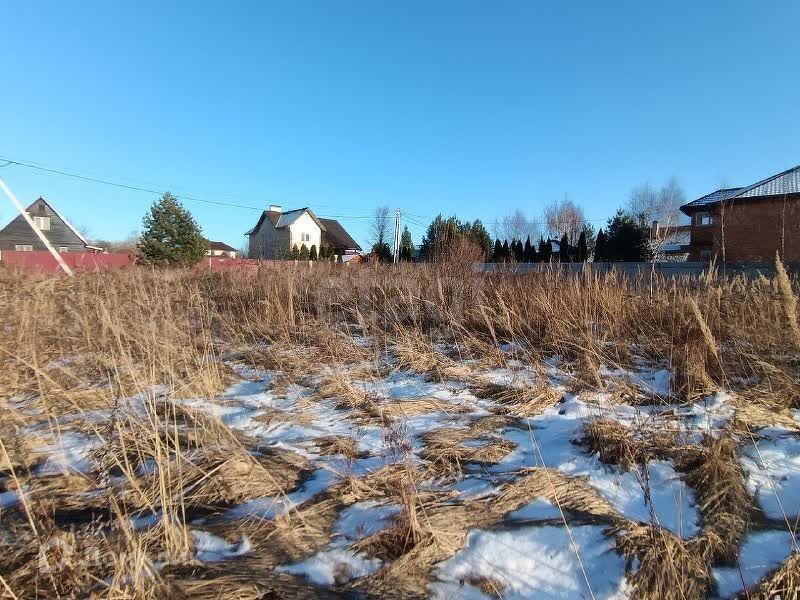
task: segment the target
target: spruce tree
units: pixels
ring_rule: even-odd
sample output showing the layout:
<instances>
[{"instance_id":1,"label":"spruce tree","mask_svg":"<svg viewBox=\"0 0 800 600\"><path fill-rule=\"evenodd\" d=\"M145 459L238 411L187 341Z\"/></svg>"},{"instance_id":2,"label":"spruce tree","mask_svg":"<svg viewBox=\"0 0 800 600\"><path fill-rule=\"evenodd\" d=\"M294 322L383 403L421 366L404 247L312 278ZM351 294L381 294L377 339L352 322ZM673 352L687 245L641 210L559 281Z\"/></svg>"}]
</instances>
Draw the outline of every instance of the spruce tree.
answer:
<instances>
[{"instance_id":1,"label":"spruce tree","mask_svg":"<svg viewBox=\"0 0 800 600\"><path fill-rule=\"evenodd\" d=\"M552 245L549 239L546 241L542 238L540 238L538 255L541 262L549 262L551 258L552 252Z\"/></svg>"},{"instance_id":2,"label":"spruce tree","mask_svg":"<svg viewBox=\"0 0 800 600\"><path fill-rule=\"evenodd\" d=\"M559 243L559 258L560 262L570 262L570 248L568 238L565 231Z\"/></svg>"},{"instance_id":3,"label":"spruce tree","mask_svg":"<svg viewBox=\"0 0 800 600\"><path fill-rule=\"evenodd\" d=\"M523 253L524 257L524 262L528 263L535 262L535 251L531 243L530 236L528 236L526 240Z\"/></svg>"},{"instance_id":4,"label":"spruce tree","mask_svg":"<svg viewBox=\"0 0 800 600\"><path fill-rule=\"evenodd\" d=\"M586 262L588 258L588 249L586 235L586 230L582 230L580 234L577 247L577 262Z\"/></svg>"},{"instance_id":5,"label":"spruce tree","mask_svg":"<svg viewBox=\"0 0 800 600\"><path fill-rule=\"evenodd\" d=\"M413 260L413 254L414 250L412 236L406 225L401 235L400 244L399 260L409 262Z\"/></svg>"},{"instance_id":6,"label":"spruce tree","mask_svg":"<svg viewBox=\"0 0 800 600\"><path fill-rule=\"evenodd\" d=\"M594 254L593 261L597 263L606 261L605 247L606 245L606 235L603 229L601 228L598 233L596 238Z\"/></svg>"},{"instance_id":7,"label":"spruce tree","mask_svg":"<svg viewBox=\"0 0 800 600\"><path fill-rule=\"evenodd\" d=\"M497 263L502 261L502 255L503 249L502 244L499 239L496 239L494 245L492 257L492 262Z\"/></svg>"},{"instance_id":8,"label":"spruce tree","mask_svg":"<svg viewBox=\"0 0 800 600\"><path fill-rule=\"evenodd\" d=\"M293 260L297 260L300 258L299 251L297 245L293 245L290 252L290 259Z\"/></svg>"},{"instance_id":9,"label":"spruce tree","mask_svg":"<svg viewBox=\"0 0 800 600\"><path fill-rule=\"evenodd\" d=\"M170 266L190 266L198 262L206 253L208 246L196 222L192 216L173 195L167 192L153 205L143 220L143 231L138 246L141 253L151 264Z\"/></svg>"},{"instance_id":10,"label":"spruce tree","mask_svg":"<svg viewBox=\"0 0 800 600\"><path fill-rule=\"evenodd\" d=\"M309 251L305 244L302 244L302 245L299 251L299 260L309 260Z\"/></svg>"},{"instance_id":11,"label":"spruce tree","mask_svg":"<svg viewBox=\"0 0 800 600\"><path fill-rule=\"evenodd\" d=\"M316 245L312 245L310 250L309 253L309 260L316 261L318 258L317 250Z\"/></svg>"},{"instance_id":12,"label":"spruce tree","mask_svg":"<svg viewBox=\"0 0 800 600\"><path fill-rule=\"evenodd\" d=\"M507 240L504 240L502 248L502 252L503 262L506 262L510 260L511 256L511 251Z\"/></svg>"}]
</instances>

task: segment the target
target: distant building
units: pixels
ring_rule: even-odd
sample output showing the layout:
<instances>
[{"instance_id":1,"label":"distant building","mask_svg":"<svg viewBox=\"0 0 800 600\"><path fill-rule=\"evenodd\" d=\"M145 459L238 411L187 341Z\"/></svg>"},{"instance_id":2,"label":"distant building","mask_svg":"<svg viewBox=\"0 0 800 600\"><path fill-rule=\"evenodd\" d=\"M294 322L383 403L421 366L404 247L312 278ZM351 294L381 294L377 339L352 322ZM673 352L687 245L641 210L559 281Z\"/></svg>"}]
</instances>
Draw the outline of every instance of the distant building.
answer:
<instances>
[{"instance_id":1,"label":"distant building","mask_svg":"<svg viewBox=\"0 0 800 600\"><path fill-rule=\"evenodd\" d=\"M688 254L689 261L698 261L715 259L729 261L773 261L777 251L784 260L791 262L800 261L800 165L745 187L719 189L683 206L679 209L691 218L691 230Z\"/></svg>"},{"instance_id":2,"label":"distant building","mask_svg":"<svg viewBox=\"0 0 800 600\"><path fill-rule=\"evenodd\" d=\"M103 252L102 248L90 245L83 235L65 218L57 212L49 202L40 197L25 210L51 245L60 253L71 252ZM47 251L46 247L24 217L20 214L0 230L0 250L33 251Z\"/></svg>"},{"instance_id":3,"label":"distant building","mask_svg":"<svg viewBox=\"0 0 800 600\"><path fill-rule=\"evenodd\" d=\"M657 221L653 221L650 230L650 246L653 252L654 260L658 262L684 262L688 259L690 242L691 229L691 225L662 225Z\"/></svg>"},{"instance_id":4,"label":"distant building","mask_svg":"<svg viewBox=\"0 0 800 600\"><path fill-rule=\"evenodd\" d=\"M238 252L236 249L222 242L207 240L208 249L205 254L208 256L221 256L231 258L237 258Z\"/></svg>"},{"instance_id":5,"label":"distant building","mask_svg":"<svg viewBox=\"0 0 800 600\"><path fill-rule=\"evenodd\" d=\"M279 205L271 205L268 210L263 212L255 226L246 234L249 238L248 253L250 258L286 259L293 248L300 250L304 244L309 251L315 246L318 254L323 246L332 249L338 257L360 251L360 247L337 220L319 218L307 207L284 212Z\"/></svg>"}]
</instances>

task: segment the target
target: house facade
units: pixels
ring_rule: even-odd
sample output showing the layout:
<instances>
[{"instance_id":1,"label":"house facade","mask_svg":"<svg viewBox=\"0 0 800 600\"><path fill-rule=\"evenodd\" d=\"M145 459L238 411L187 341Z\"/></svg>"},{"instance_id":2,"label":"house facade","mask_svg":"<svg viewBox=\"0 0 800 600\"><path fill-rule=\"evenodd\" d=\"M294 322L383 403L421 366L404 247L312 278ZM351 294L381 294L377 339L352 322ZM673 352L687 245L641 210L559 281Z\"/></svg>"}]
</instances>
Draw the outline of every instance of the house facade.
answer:
<instances>
[{"instance_id":1,"label":"house facade","mask_svg":"<svg viewBox=\"0 0 800 600\"><path fill-rule=\"evenodd\" d=\"M323 246L333 249L338 256L351 252L360 251L360 247L345 230L338 221L331 219L320 219L307 207L284 212L279 205L271 205L268 210L263 212L255 226L246 234L249 240L248 247L249 258L282 259L288 258L293 248L301 249L303 245L310 251L314 246L319 254Z\"/></svg>"},{"instance_id":2,"label":"house facade","mask_svg":"<svg viewBox=\"0 0 800 600\"><path fill-rule=\"evenodd\" d=\"M800 261L800 165L745 187L720 189L682 206L680 210L691 218L690 240L688 247L688 261L707 261L712 259L731 262L740 261L766 262L774 260L777 251L784 261L793 262Z\"/></svg>"},{"instance_id":3,"label":"house facade","mask_svg":"<svg viewBox=\"0 0 800 600\"><path fill-rule=\"evenodd\" d=\"M206 239L208 248L206 252L206 256L210 256L232 258L237 258L238 252L237 250L224 242L207 240Z\"/></svg>"},{"instance_id":4,"label":"house facade","mask_svg":"<svg viewBox=\"0 0 800 600\"><path fill-rule=\"evenodd\" d=\"M61 215L57 212L49 202L41 197L27 207L26 211L51 245L60 253L71 252L101 252L102 249L91 245L80 232ZM21 214L0 230L0 251L46 251L47 249L38 236Z\"/></svg>"}]
</instances>

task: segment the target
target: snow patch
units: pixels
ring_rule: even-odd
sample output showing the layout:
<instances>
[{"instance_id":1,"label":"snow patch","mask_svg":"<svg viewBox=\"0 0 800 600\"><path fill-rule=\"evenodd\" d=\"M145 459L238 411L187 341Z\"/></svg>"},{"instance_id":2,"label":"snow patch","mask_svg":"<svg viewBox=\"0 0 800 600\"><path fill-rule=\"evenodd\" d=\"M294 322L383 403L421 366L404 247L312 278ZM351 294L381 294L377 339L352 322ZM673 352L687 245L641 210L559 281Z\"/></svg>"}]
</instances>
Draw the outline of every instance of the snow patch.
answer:
<instances>
[{"instance_id":1,"label":"snow patch","mask_svg":"<svg viewBox=\"0 0 800 600\"><path fill-rule=\"evenodd\" d=\"M433 598L471 598L482 597L477 590L466 582L487 578L502 586L501 595L506 600L536 598L540 600L590 597L588 581L595 598L619 599L628 597L628 588L625 576L626 559L614 552L614 542L604 536L604 527L594 526L572 527L571 532L586 573L585 578L565 527L527 527L512 531L494 532L478 530L470 532L464 548L451 558L438 565L435 573L440 581L430 585Z\"/></svg>"}]
</instances>

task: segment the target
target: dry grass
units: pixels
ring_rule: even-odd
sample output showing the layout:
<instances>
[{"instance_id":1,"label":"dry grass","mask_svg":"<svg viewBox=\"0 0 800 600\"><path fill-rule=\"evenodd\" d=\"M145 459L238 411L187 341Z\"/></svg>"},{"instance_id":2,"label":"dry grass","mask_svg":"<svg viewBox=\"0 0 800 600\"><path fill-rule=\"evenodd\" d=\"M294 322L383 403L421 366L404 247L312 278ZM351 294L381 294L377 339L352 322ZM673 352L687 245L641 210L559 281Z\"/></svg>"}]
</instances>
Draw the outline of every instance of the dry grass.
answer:
<instances>
[{"instance_id":1,"label":"dry grass","mask_svg":"<svg viewBox=\"0 0 800 600\"><path fill-rule=\"evenodd\" d=\"M707 437L701 446L682 449L678 456L677 467L684 472L687 484L693 488L698 499L698 506L703 517L703 533L690 543L697 553L709 564L716 561L733 561L749 524L753 510L753 501L747 491L737 456L735 441L729 437Z\"/></svg>"},{"instance_id":2,"label":"dry grass","mask_svg":"<svg viewBox=\"0 0 800 600\"><path fill-rule=\"evenodd\" d=\"M349 585L372 596L425 597L433 566L460 550L470 529L500 524L507 514L542 496L562 508L566 517L607 524L625 555L640 566L628 575L638 598L697 598L710 594L709 566L733 559L751 523L754 503L744 488L736 434L775 424L797 430L791 410L800 407L799 364L786 348L799 348L795 282L778 263L775 280L716 277L678 281L585 273L579 277L553 271L534 275L478 274L462 265L358 269L267 267L254 274L163 272L142 269L44 280L0 271L0 307L3 317L0 363L0 492L19 492L21 502L0 512L0 594L15 597L199 598L326 597L346 589L325 590L275 570L275 566L307 558L331 544L333 524L343 509L364 499L399 504L404 508L390 527L356 542L353 548L387 560L382 570ZM684 541L656 526L628 522L584 479L537 467L503 478L496 496L480 501L460 501L456 494L431 487L431 479L461 477L465 466L493 465L514 448L501 434L559 403L560 397L545 380L532 386L490 384L480 371L494 366L540 373L542 361L558 354L574 376L568 385L576 392L606 389L621 402L633 403L639 392L609 383L600 372L603 365L633 365L632 355L669 367L675 377L671 402L684 403L718 388L733 390L736 413L729 429L695 447L685 445L660 422L630 428L600 417L586 423L583 444L605 462L627 468L641 467L656 458L673 458L698 499L704 527L698 537ZM272 397L307 388L291 412L264 406L258 419L266 431L293 423L313 427L321 399L330 399L343 419L379 429L395 463L361 476L346 472L324 492L274 519L220 519L230 504L283 496L303 487L311 464L293 452L267 446L181 400L193 398L217 401L237 377L230 365L270 371ZM400 368L490 401L492 409L474 418L474 398L458 403L431 397L383 400L353 381L384 377ZM212 564L198 564L190 529L195 527L233 541L247 534L254 547L246 557ZM73 435L99 440L82 472L39 472L55 443ZM414 467L406 419L437 413L451 419L447 427L419 436L426 465ZM798 587L796 554L760 585L753 597L791 596ZM308 441L321 455L351 463L362 457L355 436L331 435ZM60 548L49 556L60 565L52 574L37 568L41 546ZM490 596L503 597L501 580L471 581ZM133 528L131 519L159 516L150 527Z\"/></svg>"},{"instance_id":3,"label":"dry grass","mask_svg":"<svg viewBox=\"0 0 800 600\"><path fill-rule=\"evenodd\" d=\"M502 410L507 414L520 417L529 417L534 416L555 405L560 398L553 388L544 384L540 384L533 386L518 386L489 383L484 383L473 387L472 390L476 397L490 399L502 405Z\"/></svg>"}]
</instances>

